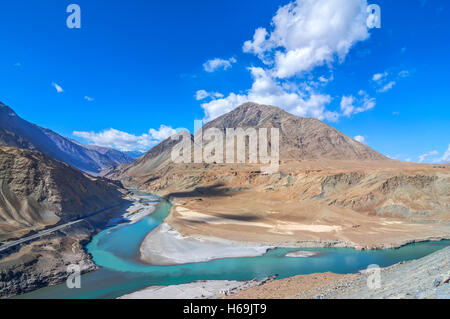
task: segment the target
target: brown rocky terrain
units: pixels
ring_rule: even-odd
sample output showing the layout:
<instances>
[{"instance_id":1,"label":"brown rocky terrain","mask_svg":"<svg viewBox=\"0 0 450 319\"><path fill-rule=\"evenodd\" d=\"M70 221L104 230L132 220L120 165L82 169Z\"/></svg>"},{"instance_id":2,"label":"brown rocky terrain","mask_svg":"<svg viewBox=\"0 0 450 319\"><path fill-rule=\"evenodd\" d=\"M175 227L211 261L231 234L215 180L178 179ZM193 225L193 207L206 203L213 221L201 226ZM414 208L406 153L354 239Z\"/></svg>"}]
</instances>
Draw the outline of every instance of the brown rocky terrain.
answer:
<instances>
[{"instance_id":1,"label":"brown rocky terrain","mask_svg":"<svg viewBox=\"0 0 450 319\"><path fill-rule=\"evenodd\" d=\"M122 195L117 184L102 178L95 178L80 172L64 163L55 160L39 152L9 147L0 147L0 241L20 237L28 232L38 230L47 226L68 221L90 215L100 210L117 205L122 201Z\"/></svg>"},{"instance_id":2,"label":"brown rocky terrain","mask_svg":"<svg viewBox=\"0 0 450 319\"><path fill-rule=\"evenodd\" d=\"M84 174L62 162L53 159L39 152L10 147L0 146L0 298L18 294L61 281L67 278L67 265L78 264L83 273L97 268L83 249L83 244L88 242L93 234L99 231L118 210L129 203L123 199L125 191L119 183L110 181L104 178L97 178ZM44 235L22 242L23 236L28 236L40 232ZM62 226L51 232L47 230L58 225Z\"/></svg>"},{"instance_id":3,"label":"brown rocky terrain","mask_svg":"<svg viewBox=\"0 0 450 319\"><path fill-rule=\"evenodd\" d=\"M170 215L166 221L183 235L206 237L218 237L232 240L292 246L319 245L334 245L364 248L376 248L398 246L412 241L450 237L450 167L445 165L436 166L405 163L391 160L323 123L314 119L299 118L274 107L247 103L205 125L203 129L214 127L221 129L229 127L280 127L280 168L278 173L270 175L260 174L260 164L175 164L170 159L171 148L176 142L169 139L163 142L132 164L120 167L108 176L143 190L171 198L175 204Z\"/></svg>"}]
</instances>

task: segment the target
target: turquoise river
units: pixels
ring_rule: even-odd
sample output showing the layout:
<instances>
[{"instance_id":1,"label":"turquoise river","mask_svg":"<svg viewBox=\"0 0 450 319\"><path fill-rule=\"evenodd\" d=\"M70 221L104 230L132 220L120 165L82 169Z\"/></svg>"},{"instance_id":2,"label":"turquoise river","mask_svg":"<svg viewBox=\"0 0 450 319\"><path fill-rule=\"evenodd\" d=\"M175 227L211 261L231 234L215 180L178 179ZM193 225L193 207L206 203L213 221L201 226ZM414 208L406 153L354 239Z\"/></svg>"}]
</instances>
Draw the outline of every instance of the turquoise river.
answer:
<instances>
[{"instance_id":1,"label":"turquoise river","mask_svg":"<svg viewBox=\"0 0 450 319\"><path fill-rule=\"evenodd\" d=\"M348 248L329 248L301 249L321 252L317 255L309 258L295 258L283 257L287 252L295 251L299 249L279 248L272 250L260 257L238 258L230 258L198 263L169 266L153 266L140 263L138 259L139 246L147 234L167 217L171 204L163 199L159 199L160 201L154 213L133 224L121 224L107 228L95 236L86 247L87 251L92 255L94 261L102 269L81 276L81 288L68 289L65 283L40 289L21 296L18 298L114 298L153 285L169 285L186 283L198 280L250 280L256 278L261 279L268 276L276 274L281 278L302 274L307 274L319 272L353 273L365 268L371 264L376 264L382 267L391 265L398 262L420 258L442 248L450 245L450 241L428 242L412 244L396 249L365 251L360 251ZM149 195L145 195L146 201L155 201L159 198Z\"/></svg>"}]
</instances>

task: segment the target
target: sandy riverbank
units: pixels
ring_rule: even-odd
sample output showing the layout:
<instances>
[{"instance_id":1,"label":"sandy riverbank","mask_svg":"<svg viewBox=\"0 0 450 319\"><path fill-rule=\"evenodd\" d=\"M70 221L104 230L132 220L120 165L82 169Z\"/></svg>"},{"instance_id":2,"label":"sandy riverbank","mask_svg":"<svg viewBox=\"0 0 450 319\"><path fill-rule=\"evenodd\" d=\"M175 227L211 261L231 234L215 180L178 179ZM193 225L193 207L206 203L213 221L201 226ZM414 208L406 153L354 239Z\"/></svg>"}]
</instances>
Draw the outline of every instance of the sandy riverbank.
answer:
<instances>
[{"instance_id":1,"label":"sandy riverbank","mask_svg":"<svg viewBox=\"0 0 450 319\"><path fill-rule=\"evenodd\" d=\"M147 263L155 265L169 265L208 261L216 259L238 257L248 257L261 256L274 246L237 242L211 237L185 237L166 223L163 223L149 233L141 245L140 250L141 260Z\"/></svg>"},{"instance_id":2,"label":"sandy riverbank","mask_svg":"<svg viewBox=\"0 0 450 319\"><path fill-rule=\"evenodd\" d=\"M191 283L177 285L163 286L152 286L136 292L119 297L118 299L217 299L225 296L230 295L249 288L264 284L275 279L270 277L261 281L256 280L246 281L234 281L220 280L198 281Z\"/></svg>"},{"instance_id":3,"label":"sandy riverbank","mask_svg":"<svg viewBox=\"0 0 450 319\"><path fill-rule=\"evenodd\" d=\"M235 195L228 204L218 199L223 205L219 214L216 209L211 210L208 198L191 208L193 203L175 202L170 214L162 224L147 235L140 247L140 257L143 262L155 265L169 265L207 261L224 258L261 256L269 249L278 247L293 248L309 248L332 247L363 249L382 249L397 248L414 242L432 241L450 238L450 227L448 223L413 223L409 221L375 216L369 216L353 213L351 221L335 212L323 214L319 209L315 220L295 219L287 218L283 214L258 203L258 209L267 209L258 213L243 211L239 215L234 209L242 199L240 195ZM233 208L233 213L226 208L231 204ZM292 254L288 257L310 257L308 256L296 256Z\"/></svg>"},{"instance_id":4,"label":"sandy riverbank","mask_svg":"<svg viewBox=\"0 0 450 319\"><path fill-rule=\"evenodd\" d=\"M132 203L124 212L112 219L108 222L108 226L114 225L114 224L126 222L127 223L135 223L139 221L145 217L154 213L159 202L156 198L152 200L147 197L139 196L134 194L128 196L130 201L132 201Z\"/></svg>"}]
</instances>

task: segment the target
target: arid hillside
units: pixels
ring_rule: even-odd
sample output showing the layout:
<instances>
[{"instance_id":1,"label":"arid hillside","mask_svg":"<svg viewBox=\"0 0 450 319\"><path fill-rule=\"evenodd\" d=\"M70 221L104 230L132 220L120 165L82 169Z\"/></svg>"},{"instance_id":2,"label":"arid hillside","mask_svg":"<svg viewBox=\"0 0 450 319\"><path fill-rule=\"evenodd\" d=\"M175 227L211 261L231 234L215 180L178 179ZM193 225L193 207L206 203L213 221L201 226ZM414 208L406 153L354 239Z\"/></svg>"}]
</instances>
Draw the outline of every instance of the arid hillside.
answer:
<instances>
[{"instance_id":1,"label":"arid hillside","mask_svg":"<svg viewBox=\"0 0 450 319\"><path fill-rule=\"evenodd\" d=\"M0 146L0 240L11 238L20 237L33 230L37 230L49 225L71 220L92 214L100 210L119 204L122 200L123 194L119 191L120 187L112 182L102 178L96 178L86 175L62 162L53 159L39 152L10 147Z\"/></svg>"}]
</instances>

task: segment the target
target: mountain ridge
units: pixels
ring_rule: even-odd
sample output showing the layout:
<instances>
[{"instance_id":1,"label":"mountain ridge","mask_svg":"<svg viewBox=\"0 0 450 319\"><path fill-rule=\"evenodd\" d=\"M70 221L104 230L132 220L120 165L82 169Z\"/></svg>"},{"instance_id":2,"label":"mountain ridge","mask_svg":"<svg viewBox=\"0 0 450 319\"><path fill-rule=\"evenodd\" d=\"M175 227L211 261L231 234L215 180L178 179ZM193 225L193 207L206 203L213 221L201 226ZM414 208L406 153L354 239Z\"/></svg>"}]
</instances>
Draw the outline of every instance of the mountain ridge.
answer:
<instances>
[{"instance_id":1,"label":"mountain ridge","mask_svg":"<svg viewBox=\"0 0 450 319\"><path fill-rule=\"evenodd\" d=\"M80 170L91 174L96 175L122 164L130 163L134 160L129 156L117 150L95 146L87 146L68 138L62 136L48 129L22 119L12 108L0 102L0 145L17 147L34 150L38 150L47 155L70 165Z\"/></svg>"}]
</instances>

